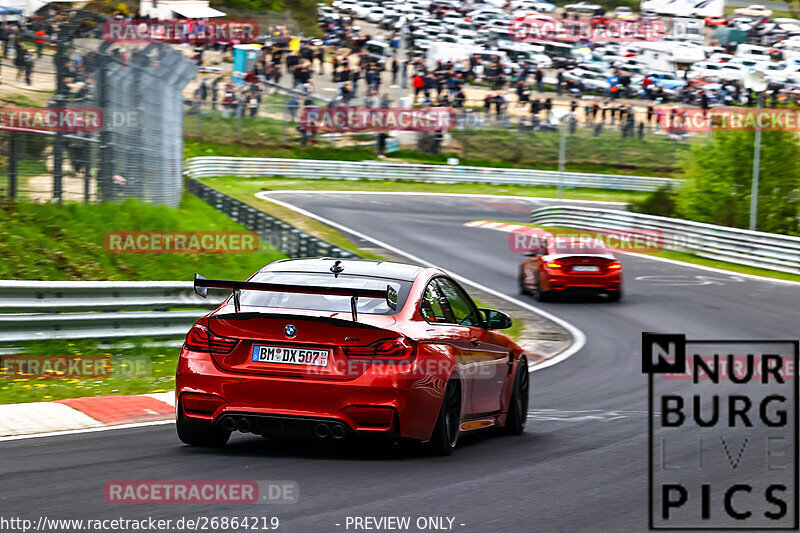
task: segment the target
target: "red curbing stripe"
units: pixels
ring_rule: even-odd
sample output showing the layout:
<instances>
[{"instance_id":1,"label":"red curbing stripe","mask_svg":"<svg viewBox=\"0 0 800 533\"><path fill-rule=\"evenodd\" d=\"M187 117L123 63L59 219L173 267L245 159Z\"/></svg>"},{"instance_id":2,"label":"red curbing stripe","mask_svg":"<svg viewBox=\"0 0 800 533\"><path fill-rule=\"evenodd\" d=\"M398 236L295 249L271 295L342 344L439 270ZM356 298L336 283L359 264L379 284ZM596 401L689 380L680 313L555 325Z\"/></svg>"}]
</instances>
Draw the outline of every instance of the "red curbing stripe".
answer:
<instances>
[{"instance_id":1,"label":"red curbing stripe","mask_svg":"<svg viewBox=\"0 0 800 533\"><path fill-rule=\"evenodd\" d=\"M89 397L60 400L56 402L64 404L77 410L105 424L119 424L159 420L163 420L174 416L174 409L171 405L148 396L105 396L101 397Z\"/></svg>"}]
</instances>

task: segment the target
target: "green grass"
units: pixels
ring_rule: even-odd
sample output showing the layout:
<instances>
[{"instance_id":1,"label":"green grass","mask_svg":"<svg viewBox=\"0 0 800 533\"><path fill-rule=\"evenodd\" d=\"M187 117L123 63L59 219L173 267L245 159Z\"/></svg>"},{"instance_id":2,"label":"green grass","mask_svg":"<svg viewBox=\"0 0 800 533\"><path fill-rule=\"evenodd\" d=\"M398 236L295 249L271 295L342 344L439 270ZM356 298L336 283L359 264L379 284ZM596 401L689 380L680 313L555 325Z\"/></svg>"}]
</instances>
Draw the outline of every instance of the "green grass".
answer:
<instances>
[{"instance_id":1,"label":"green grass","mask_svg":"<svg viewBox=\"0 0 800 533\"><path fill-rule=\"evenodd\" d=\"M185 137L201 140L214 141L225 139L229 142L234 142L240 139L246 139L248 144L255 145L270 145L276 142L280 142L281 132L284 127L283 120L266 117L255 117L243 116L241 120L242 126L241 135L238 131L238 125L239 119L233 116L224 117L220 111L209 111L203 113L200 119L200 131L198 135L198 116L186 113L184 121ZM291 133L292 138L299 138L294 126L287 123L285 127L287 134Z\"/></svg>"},{"instance_id":2,"label":"green grass","mask_svg":"<svg viewBox=\"0 0 800 533\"><path fill-rule=\"evenodd\" d=\"M133 348L100 348L96 341L83 340L69 341L42 341L25 345L23 352L11 356L52 356L76 358L87 356L110 356L113 366L115 358L122 356L147 358L150 362L149 375L145 374L141 377L110 377L103 379L92 378L78 379L55 379L35 377L15 376L11 375L0 379L0 404L47 401L90 396L144 394L174 390L175 372L179 350L175 348L142 346L148 340L136 340Z\"/></svg>"},{"instance_id":3,"label":"green grass","mask_svg":"<svg viewBox=\"0 0 800 533\"><path fill-rule=\"evenodd\" d=\"M375 160L379 158L372 145L360 146L332 147L320 138L318 146L301 147L299 134L293 124L266 117L243 117L241 136L237 131L237 118L222 118L218 113L203 114L201 130L198 134L197 115L187 115L185 123L185 157L208 155L218 156L314 159L333 159L347 161ZM443 154L429 154L417 150L403 149L388 155L391 161L428 164L447 164L448 158L457 157L460 165L505 168L532 168L542 170L556 170L558 166L558 135L549 133L517 132L513 130L474 130L451 132L456 143ZM565 170L576 172L665 177L677 177L678 162L690 144L670 141L663 136L647 134L644 139L621 139L618 130L606 130L598 137L593 137L584 130L573 136L568 136Z\"/></svg>"},{"instance_id":4,"label":"green grass","mask_svg":"<svg viewBox=\"0 0 800 533\"><path fill-rule=\"evenodd\" d=\"M597 138L584 131L567 137L565 167L567 171L671 177L676 173L680 157L688 149L689 144L670 141L663 136L648 134L643 139L633 138L622 139L618 129L605 129ZM531 168L546 170L557 169L558 163L559 136L551 133L519 132L512 130L476 130L472 131L455 131L451 134L462 146L461 154L470 160L478 160L478 166L501 166Z\"/></svg>"},{"instance_id":5,"label":"green grass","mask_svg":"<svg viewBox=\"0 0 800 533\"><path fill-rule=\"evenodd\" d=\"M791 281L800 282L800 275L759 268L701 257L691 253L666 250L659 250L640 254L649 255L704 266L716 268L729 271L733 273L737 273ZM562 233L579 232L585 233L591 230L571 228L542 226L530 223L526 223L492 220L489 222L497 222L534 227L543 229L552 232Z\"/></svg>"},{"instance_id":6,"label":"green grass","mask_svg":"<svg viewBox=\"0 0 800 533\"><path fill-rule=\"evenodd\" d=\"M13 94L8 94L0 98L0 100L9 104L17 106L32 107L38 107L40 104L35 100L29 96L24 94L12 93Z\"/></svg>"},{"instance_id":7,"label":"green grass","mask_svg":"<svg viewBox=\"0 0 800 533\"><path fill-rule=\"evenodd\" d=\"M208 277L224 277L242 280L264 265L285 256L275 250L260 249L257 253L244 254L111 254L104 249L104 234L109 231L146 230L176 231L229 230L245 230L241 226L195 197L187 194L178 209L130 201L92 205L70 203L62 205L50 204L17 204L0 207L0 279L59 280L189 280L197 270Z\"/></svg>"}]
</instances>

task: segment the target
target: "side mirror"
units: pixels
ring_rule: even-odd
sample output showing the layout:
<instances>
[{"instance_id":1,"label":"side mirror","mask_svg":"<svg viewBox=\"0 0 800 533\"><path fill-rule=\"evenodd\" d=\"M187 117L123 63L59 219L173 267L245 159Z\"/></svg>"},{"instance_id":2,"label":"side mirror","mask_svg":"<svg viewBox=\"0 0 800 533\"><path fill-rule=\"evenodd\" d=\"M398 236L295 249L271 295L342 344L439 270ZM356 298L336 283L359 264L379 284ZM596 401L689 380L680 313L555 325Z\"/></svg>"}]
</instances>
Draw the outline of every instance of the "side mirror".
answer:
<instances>
[{"instance_id":1,"label":"side mirror","mask_svg":"<svg viewBox=\"0 0 800 533\"><path fill-rule=\"evenodd\" d=\"M512 320L510 316L503 312L491 309L482 309L479 310L484 314L486 321L487 329L493 330L498 329L506 329L512 327Z\"/></svg>"}]
</instances>

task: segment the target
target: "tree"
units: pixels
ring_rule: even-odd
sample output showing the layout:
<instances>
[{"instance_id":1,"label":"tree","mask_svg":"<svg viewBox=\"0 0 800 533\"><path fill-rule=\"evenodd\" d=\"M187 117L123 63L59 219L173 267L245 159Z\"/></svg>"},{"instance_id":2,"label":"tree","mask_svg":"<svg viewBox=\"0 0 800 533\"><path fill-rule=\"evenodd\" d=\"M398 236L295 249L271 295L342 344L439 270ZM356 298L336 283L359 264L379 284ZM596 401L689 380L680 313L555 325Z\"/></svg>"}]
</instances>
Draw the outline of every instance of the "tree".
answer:
<instances>
[{"instance_id":1,"label":"tree","mask_svg":"<svg viewBox=\"0 0 800 533\"><path fill-rule=\"evenodd\" d=\"M706 143L692 148L681 164L686 183L678 194L677 211L679 216L691 220L741 228L747 228L749 224L750 203L754 149L754 132L726 132L716 134ZM759 231L789 234L800 234L800 147L793 132L764 132L762 136L757 227Z\"/></svg>"}]
</instances>

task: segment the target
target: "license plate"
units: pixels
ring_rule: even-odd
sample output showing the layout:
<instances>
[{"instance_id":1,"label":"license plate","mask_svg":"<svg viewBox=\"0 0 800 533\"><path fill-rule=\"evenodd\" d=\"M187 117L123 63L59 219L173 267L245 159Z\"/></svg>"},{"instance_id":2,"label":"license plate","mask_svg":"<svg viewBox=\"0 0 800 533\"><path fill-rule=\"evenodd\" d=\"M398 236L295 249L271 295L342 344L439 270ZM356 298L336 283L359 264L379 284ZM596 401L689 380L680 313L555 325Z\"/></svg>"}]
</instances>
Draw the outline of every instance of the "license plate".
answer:
<instances>
[{"instance_id":1,"label":"license plate","mask_svg":"<svg viewBox=\"0 0 800 533\"><path fill-rule=\"evenodd\" d=\"M577 266L573 266L572 270L576 272L596 272L600 271L598 266L590 265L575 265Z\"/></svg>"},{"instance_id":2,"label":"license plate","mask_svg":"<svg viewBox=\"0 0 800 533\"><path fill-rule=\"evenodd\" d=\"M288 364L295 365L325 367L327 366L330 353L328 350L319 350L311 349L257 345L253 347L252 356L252 362Z\"/></svg>"}]
</instances>

